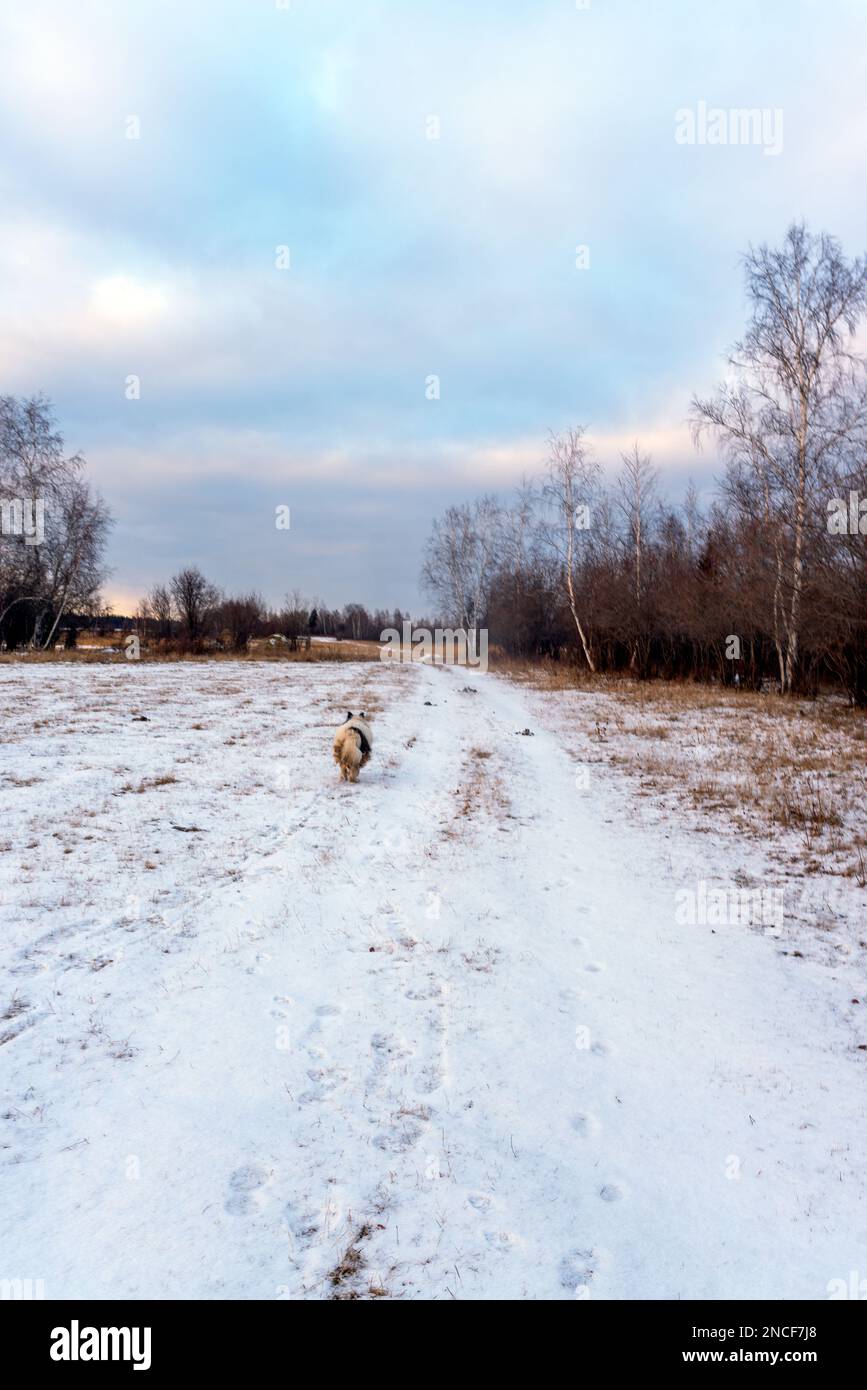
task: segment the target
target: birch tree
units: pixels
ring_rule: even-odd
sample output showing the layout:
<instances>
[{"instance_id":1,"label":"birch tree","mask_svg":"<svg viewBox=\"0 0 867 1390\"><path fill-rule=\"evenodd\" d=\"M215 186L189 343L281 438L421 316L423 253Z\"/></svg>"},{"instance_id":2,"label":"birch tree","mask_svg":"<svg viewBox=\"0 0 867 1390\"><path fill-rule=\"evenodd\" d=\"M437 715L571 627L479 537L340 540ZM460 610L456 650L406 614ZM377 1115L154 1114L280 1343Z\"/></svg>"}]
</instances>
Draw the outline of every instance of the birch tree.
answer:
<instances>
[{"instance_id":1,"label":"birch tree","mask_svg":"<svg viewBox=\"0 0 867 1390\"><path fill-rule=\"evenodd\" d=\"M834 474L840 457L856 443L862 449L867 441L867 380L864 360L855 349L855 334L867 308L867 267L863 258L847 261L834 237L810 234L802 223L790 226L781 249L751 248L744 261L750 318L746 334L729 357L730 377L711 398L693 398L693 431L697 443L708 430L719 441L727 457L727 489L737 507L749 497L751 510L761 507L775 564L771 619L779 656L781 688L791 693L798 681L804 592L809 577L810 529L824 524L823 487Z\"/></svg>"},{"instance_id":2,"label":"birch tree","mask_svg":"<svg viewBox=\"0 0 867 1390\"><path fill-rule=\"evenodd\" d=\"M626 562L631 574L630 593L632 613L631 622L631 665L634 669L642 663L639 649L642 645L644 622L644 577L643 570L649 534L651 509L656 499L657 472L649 455L643 454L637 441L630 452L621 454L621 471L617 480L617 504L625 529Z\"/></svg>"},{"instance_id":3,"label":"birch tree","mask_svg":"<svg viewBox=\"0 0 867 1390\"><path fill-rule=\"evenodd\" d=\"M595 672L596 666L590 643L588 614L583 607L587 596L580 591L579 566L583 551L593 520L593 506L598 499L600 466L593 458L586 440L584 427L577 426L560 435L549 434L549 450L543 494L551 507L553 515L547 533L550 544L561 562L563 579L568 606L585 659L590 670Z\"/></svg>"},{"instance_id":4,"label":"birch tree","mask_svg":"<svg viewBox=\"0 0 867 1390\"><path fill-rule=\"evenodd\" d=\"M107 506L94 492L84 475L85 461L80 455L67 456L50 404L39 396L24 400L11 397L0 397L0 502L14 499L29 511L38 504L44 514L41 536L0 533L0 612L4 638L9 628L13 644L22 640L49 645L65 613L92 611L99 602L99 588L105 576L103 557L111 520Z\"/></svg>"},{"instance_id":5,"label":"birch tree","mask_svg":"<svg viewBox=\"0 0 867 1390\"><path fill-rule=\"evenodd\" d=\"M501 539L501 508L494 497L484 496L473 503L449 507L441 519L436 522L426 545L422 573L422 583L429 593L436 598L442 609L442 616L457 624L469 634L476 634L485 621L492 582L497 570Z\"/></svg>"}]
</instances>

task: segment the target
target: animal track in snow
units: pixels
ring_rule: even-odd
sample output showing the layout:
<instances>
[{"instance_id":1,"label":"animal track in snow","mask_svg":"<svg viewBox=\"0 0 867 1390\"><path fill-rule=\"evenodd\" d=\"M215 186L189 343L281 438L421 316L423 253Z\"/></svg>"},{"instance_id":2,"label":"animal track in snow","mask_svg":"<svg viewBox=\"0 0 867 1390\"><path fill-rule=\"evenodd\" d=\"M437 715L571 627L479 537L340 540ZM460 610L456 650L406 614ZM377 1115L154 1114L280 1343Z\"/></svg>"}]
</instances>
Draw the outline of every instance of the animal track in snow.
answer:
<instances>
[{"instance_id":1,"label":"animal track in snow","mask_svg":"<svg viewBox=\"0 0 867 1390\"><path fill-rule=\"evenodd\" d=\"M414 1121L405 1122L391 1130L379 1134L373 1140L373 1145L382 1151L397 1153L404 1152L416 1145L423 1132L422 1125Z\"/></svg>"},{"instance_id":2,"label":"animal track in snow","mask_svg":"<svg viewBox=\"0 0 867 1390\"><path fill-rule=\"evenodd\" d=\"M246 966L244 971L249 975L259 975L263 973L271 961L271 956L265 952L257 952L253 959L253 963Z\"/></svg>"},{"instance_id":3,"label":"animal track in snow","mask_svg":"<svg viewBox=\"0 0 867 1390\"><path fill-rule=\"evenodd\" d=\"M300 1212L289 1202L284 1209L283 1219L291 1238L302 1248L306 1248L313 1244L319 1234L319 1213L310 1208Z\"/></svg>"},{"instance_id":4,"label":"animal track in snow","mask_svg":"<svg viewBox=\"0 0 867 1390\"><path fill-rule=\"evenodd\" d=\"M497 1248L504 1250L508 1249L516 1243L517 1238L512 1232L494 1231L487 1231L485 1234L485 1240L491 1245Z\"/></svg>"},{"instance_id":5,"label":"animal track in snow","mask_svg":"<svg viewBox=\"0 0 867 1390\"><path fill-rule=\"evenodd\" d=\"M470 1193L467 1198L468 1204L480 1212L485 1212L489 1210L492 1204L492 1198L486 1194L478 1193Z\"/></svg>"},{"instance_id":6,"label":"animal track in snow","mask_svg":"<svg viewBox=\"0 0 867 1390\"><path fill-rule=\"evenodd\" d=\"M331 1093L350 1079L351 1074L349 1070L329 1065L319 1066L314 1065L306 1070L306 1075L313 1085L298 1096L299 1104L308 1104L327 1099ZM327 1060L328 1054L324 1049L313 1047L308 1049L308 1057L314 1062Z\"/></svg>"},{"instance_id":7,"label":"animal track in snow","mask_svg":"<svg viewBox=\"0 0 867 1390\"><path fill-rule=\"evenodd\" d=\"M568 987L560 991L559 997L561 1002L559 1008L559 1012L564 1013L568 1013L573 1010L576 1004L580 1003L588 997L586 991L572 987Z\"/></svg>"},{"instance_id":8,"label":"animal track in snow","mask_svg":"<svg viewBox=\"0 0 867 1390\"><path fill-rule=\"evenodd\" d=\"M236 1169L229 1177L229 1194L224 1205L227 1212L234 1215L248 1215L263 1204L266 1189L271 1180L271 1176L261 1165L252 1164Z\"/></svg>"},{"instance_id":9,"label":"animal track in snow","mask_svg":"<svg viewBox=\"0 0 867 1390\"><path fill-rule=\"evenodd\" d=\"M604 1184L600 1190L599 1195L604 1202L612 1203L621 1200L624 1194L624 1190L617 1184L614 1183Z\"/></svg>"},{"instance_id":10,"label":"animal track in snow","mask_svg":"<svg viewBox=\"0 0 867 1390\"><path fill-rule=\"evenodd\" d=\"M588 1113L581 1112L574 1115L571 1120L572 1128L583 1137L588 1138L600 1133L601 1126L596 1117Z\"/></svg>"},{"instance_id":11,"label":"animal track in snow","mask_svg":"<svg viewBox=\"0 0 867 1390\"><path fill-rule=\"evenodd\" d=\"M594 961L588 963L585 967L585 971L592 973L601 973L607 968L604 962Z\"/></svg>"},{"instance_id":12,"label":"animal track in snow","mask_svg":"<svg viewBox=\"0 0 867 1390\"><path fill-rule=\"evenodd\" d=\"M443 1083L443 1074L438 1066L432 1064L423 1068L416 1078L416 1084L420 1092L424 1094L430 1094L439 1089Z\"/></svg>"},{"instance_id":13,"label":"animal track in snow","mask_svg":"<svg viewBox=\"0 0 867 1390\"><path fill-rule=\"evenodd\" d=\"M321 1101L325 1099L326 1093L319 1088L306 1090L298 1095L298 1103L305 1105Z\"/></svg>"},{"instance_id":14,"label":"animal track in snow","mask_svg":"<svg viewBox=\"0 0 867 1390\"><path fill-rule=\"evenodd\" d=\"M382 1033L374 1033L371 1037L370 1044L377 1065L386 1065L390 1062L409 1055L408 1051L404 1048L395 1036Z\"/></svg>"},{"instance_id":15,"label":"animal track in snow","mask_svg":"<svg viewBox=\"0 0 867 1390\"><path fill-rule=\"evenodd\" d=\"M594 1249L576 1249L566 1254L561 1260L559 1270L561 1286L574 1292L589 1290L600 1261L599 1252Z\"/></svg>"},{"instance_id":16,"label":"animal track in snow","mask_svg":"<svg viewBox=\"0 0 867 1390\"><path fill-rule=\"evenodd\" d=\"M312 1068L307 1071L308 1078L323 1092L328 1092L335 1089L339 1085L349 1079L349 1071L337 1068Z\"/></svg>"}]
</instances>

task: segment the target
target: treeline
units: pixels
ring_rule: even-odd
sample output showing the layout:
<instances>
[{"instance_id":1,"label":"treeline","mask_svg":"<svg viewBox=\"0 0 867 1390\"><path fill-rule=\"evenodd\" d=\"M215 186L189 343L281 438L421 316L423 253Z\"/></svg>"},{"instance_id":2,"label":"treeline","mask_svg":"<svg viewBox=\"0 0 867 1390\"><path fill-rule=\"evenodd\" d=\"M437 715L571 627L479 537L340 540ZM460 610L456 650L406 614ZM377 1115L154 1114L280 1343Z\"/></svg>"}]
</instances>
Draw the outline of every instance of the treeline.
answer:
<instances>
[{"instance_id":1,"label":"treeline","mask_svg":"<svg viewBox=\"0 0 867 1390\"><path fill-rule=\"evenodd\" d=\"M297 590L288 593L279 609L271 608L257 592L227 596L195 566L180 570L168 583L155 585L139 603L135 616L136 628L144 638L169 651L202 651L215 647L225 650L244 651L250 639L279 636L293 649L317 635L342 639L379 641L382 631L408 617L399 610L370 612L362 604L350 603L338 609L329 609L323 602L306 600Z\"/></svg>"},{"instance_id":2,"label":"treeline","mask_svg":"<svg viewBox=\"0 0 867 1390\"><path fill-rule=\"evenodd\" d=\"M838 685L859 705L867 705L867 364L858 347L867 312L867 267L862 257L849 262L835 239L793 224L780 248L750 249L744 259L749 312L745 334L730 352L727 378L712 396L691 402L695 443L709 437L718 447L724 468L715 498L703 507L693 487L678 505L662 496L658 468L639 444L621 457L618 475L607 482L583 427L550 437L544 471L507 500L488 496L446 512L435 524L426 548L422 579L445 623L468 630L487 627L490 641L518 656L577 660L588 670L776 685L785 692L815 692L822 681ZM74 643L78 626L106 616L100 596L110 515L87 481L81 456L67 456L47 401L0 397L0 647ZM224 594L194 566L153 588L139 605L135 626L166 649L244 649L250 639L279 634L294 646L317 635L375 641L410 615L351 603L335 610L291 592L276 611L258 593Z\"/></svg>"},{"instance_id":3,"label":"treeline","mask_svg":"<svg viewBox=\"0 0 867 1390\"><path fill-rule=\"evenodd\" d=\"M621 458L618 476L607 485L584 428L550 437L545 471L507 502L488 496L471 505L450 508L434 526L426 552L422 580L451 622L469 629L487 626L490 641L516 655L578 659L588 670L745 683L756 689L769 680L785 692L814 693L821 681L837 684L859 705L867 705L867 372L855 339L867 311L867 269L863 259L847 262L835 240L794 225L780 249L752 248L744 259L750 316L745 336L731 351L728 377L711 398L692 400L692 423L696 442L709 435L720 448L725 470L715 500L703 510L693 487L679 506L661 497L658 470L638 444Z\"/></svg>"}]
</instances>

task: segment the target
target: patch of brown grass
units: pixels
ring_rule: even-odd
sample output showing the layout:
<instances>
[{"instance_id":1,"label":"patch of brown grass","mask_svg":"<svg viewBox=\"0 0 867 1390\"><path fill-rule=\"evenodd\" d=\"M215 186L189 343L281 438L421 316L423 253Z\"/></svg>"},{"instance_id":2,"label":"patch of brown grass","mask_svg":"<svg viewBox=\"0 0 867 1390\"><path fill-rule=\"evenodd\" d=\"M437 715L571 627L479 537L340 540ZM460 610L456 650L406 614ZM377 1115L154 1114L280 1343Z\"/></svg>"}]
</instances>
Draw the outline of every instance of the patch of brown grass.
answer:
<instances>
[{"instance_id":1,"label":"patch of brown grass","mask_svg":"<svg viewBox=\"0 0 867 1390\"><path fill-rule=\"evenodd\" d=\"M125 783L116 794L120 795L130 793L141 794L151 789L177 783L179 779L173 774L164 774L158 776L142 779L137 785L131 782Z\"/></svg>"},{"instance_id":2,"label":"patch of brown grass","mask_svg":"<svg viewBox=\"0 0 867 1390\"><path fill-rule=\"evenodd\" d=\"M671 805L679 802L694 815L696 829L729 829L749 837L769 839L798 872L826 871L867 880L861 845L867 843L867 774L864 755L867 715L832 695L810 700L689 683L586 676L558 662L535 665L516 663L505 674L544 693L561 695L550 711L560 725L567 713L575 757L618 767L635 780L637 796Z\"/></svg>"},{"instance_id":3,"label":"patch of brown grass","mask_svg":"<svg viewBox=\"0 0 867 1390\"><path fill-rule=\"evenodd\" d=\"M373 642L340 641L332 643L312 644L310 649L294 651L282 646L271 648L266 643L249 651L161 652L142 647L139 664L203 664L224 662L261 663L290 663L379 662L380 644ZM101 647L95 650L65 649L59 652L38 650L0 653L0 664L16 665L47 664L114 664L127 665L128 660L123 650L106 650ZM106 642L106 648L115 644Z\"/></svg>"},{"instance_id":4,"label":"patch of brown grass","mask_svg":"<svg viewBox=\"0 0 867 1390\"><path fill-rule=\"evenodd\" d=\"M351 1237L343 1253L329 1273L327 1279L332 1291L329 1298L333 1301L357 1301L366 1298L375 1299L389 1297L388 1291L381 1285L371 1280L366 1289L359 1288L359 1279L365 1267L365 1259L362 1247L363 1243L369 1240L375 1228L369 1223L365 1222L358 1227Z\"/></svg>"},{"instance_id":5,"label":"patch of brown grass","mask_svg":"<svg viewBox=\"0 0 867 1390\"><path fill-rule=\"evenodd\" d=\"M467 832L467 822L472 822L483 812L495 815L501 821L512 818L510 804L501 778L488 767L488 761L492 756L492 751L474 747L468 750L461 780L455 791L456 802L453 818L443 831L443 838L451 840L464 837Z\"/></svg>"}]
</instances>

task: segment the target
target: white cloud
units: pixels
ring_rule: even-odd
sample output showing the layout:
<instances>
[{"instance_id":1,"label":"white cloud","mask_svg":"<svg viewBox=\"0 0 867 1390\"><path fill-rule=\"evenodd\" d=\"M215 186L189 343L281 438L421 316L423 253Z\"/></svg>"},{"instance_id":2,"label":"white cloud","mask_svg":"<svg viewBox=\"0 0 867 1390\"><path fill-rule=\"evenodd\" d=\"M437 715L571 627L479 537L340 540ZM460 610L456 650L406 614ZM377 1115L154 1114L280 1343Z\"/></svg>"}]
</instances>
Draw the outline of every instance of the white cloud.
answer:
<instances>
[{"instance_id":1,"label":"white cloud","mask_svg":"<svg viewBox=\"0 0 867 1390\"><path fill-rule=\"evenodd\" d=\"M110 329L146 330L164 322L171 306L171 297L164 287L139 281L128 275L117 274L101 278L92 287L89 303L89 310L95 322L95 326L103 325Z\"/></svg>"}]
</instances>

